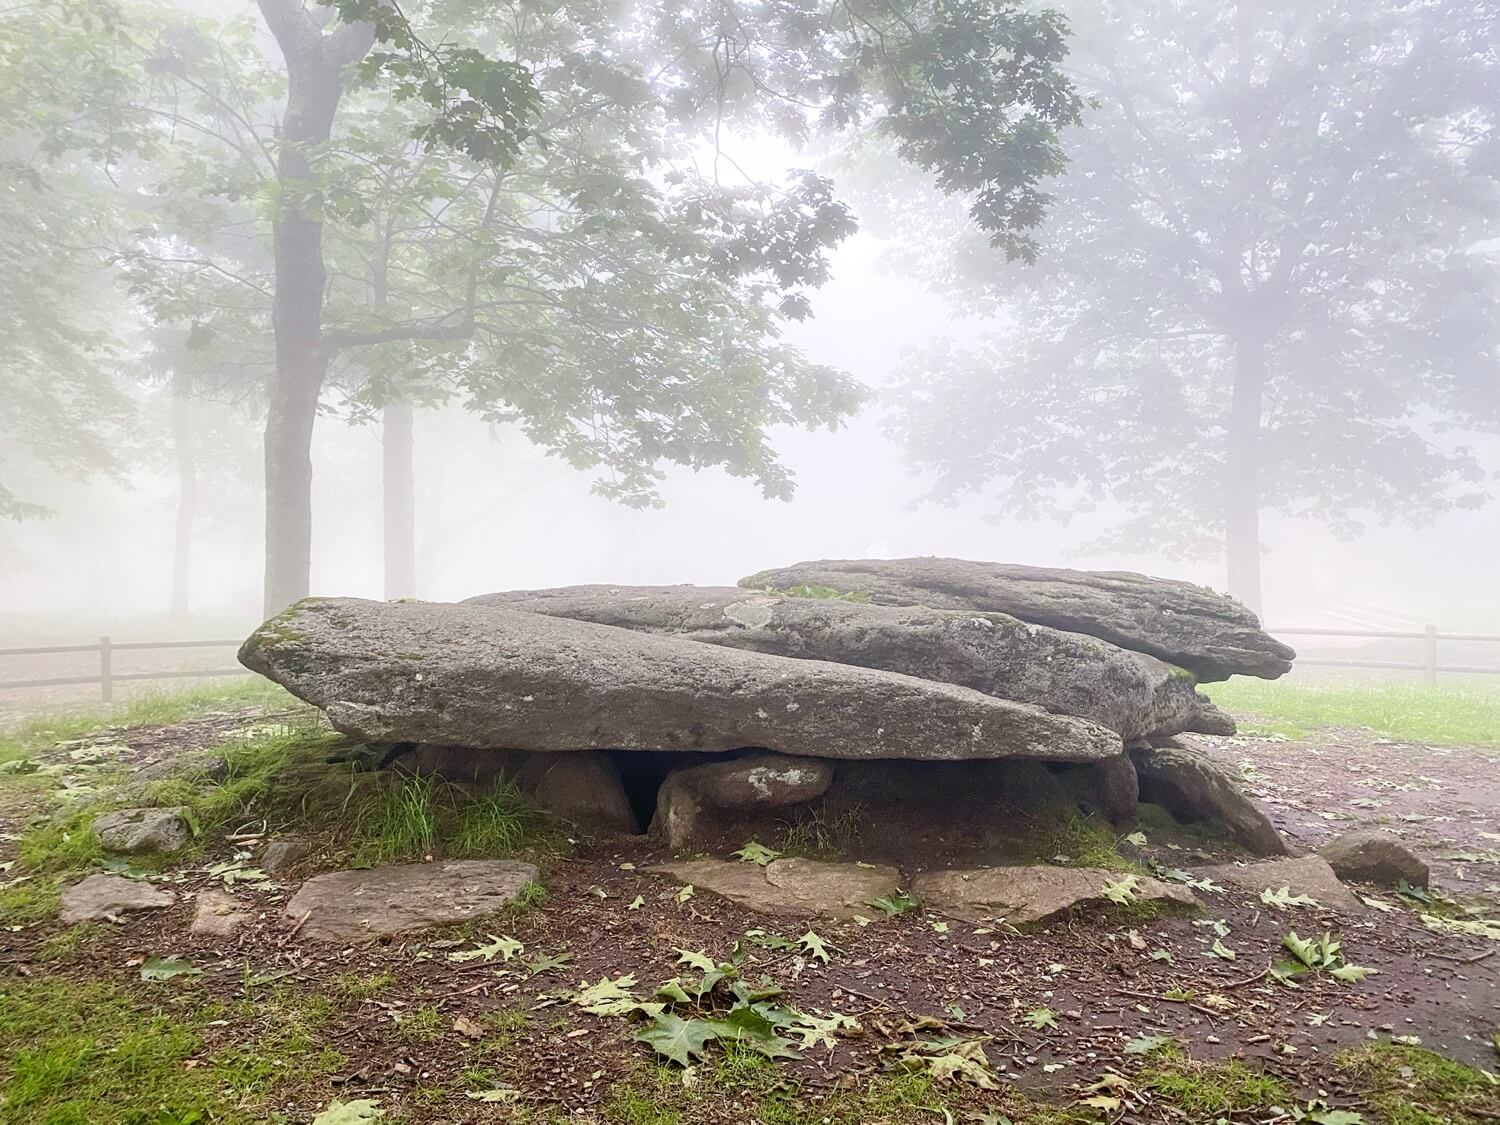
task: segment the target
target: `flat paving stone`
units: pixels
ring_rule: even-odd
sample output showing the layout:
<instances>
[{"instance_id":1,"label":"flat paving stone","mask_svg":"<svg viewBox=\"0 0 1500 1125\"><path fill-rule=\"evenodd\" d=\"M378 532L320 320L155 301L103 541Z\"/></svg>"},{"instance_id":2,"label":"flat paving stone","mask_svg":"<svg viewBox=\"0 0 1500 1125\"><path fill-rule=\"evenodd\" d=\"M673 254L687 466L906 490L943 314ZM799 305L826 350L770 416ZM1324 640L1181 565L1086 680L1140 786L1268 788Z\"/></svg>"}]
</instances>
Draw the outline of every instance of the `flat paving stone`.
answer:
<instances>
[{"instance_id":1,"label":"flat paving stone","mask_svg":"<svg viewBox=\"0 0 1500 1125\"><path fill-rule=\"evenodd\" d=\"M1114 905L1103 888L1124 878L1121 873L1100 868L1027 865L925 871L914 878L912 891L923 904L972 922L1001 921L1016 926L1036 924L1063 918L1076 908ZM1138 876L1133 886L1134 901L1189 907L1198 906L1198 900L1186 887Z\"/></svg>"},{"instance_id":2,"label":"flat paving stone","mask_svg":"<svg viewBox=\"0 0 1500 1125\"><path fill-rule=\"evenodd\" d=\"M870 901L896 891L901 884L901 873L894 867L819 861L797 858L778 859L763 867L755 864L707 858L662 864L650 869L701 889L711 891L755 912L777 915L849 918L856 914L871 914Z\"/></svg>"},{"instance_id":3,"label":"flat paving stone","mask_svg":"<svg viewBox=\"0 0 1500 1125\"><path fill-rule=\"evenodd\" d=\"M467 920L489 914L516 901L528 885L539 879L537 866L516 860L452 860L327 873L308 879L288 903L284 913L299 924L299 934L311 940L334 942L360 942Z\"/></svg>"},{"instance_id":4,"label":"flat paving stone","mask_svg":"<svg viewBox=\"0 0 1500 1125\"><path fill-rule=\"evenodd\" d=\"M60 920L66 924L95 920L114 920L126 913L170 907L177 900L172 892L143 881L110 874L96 874L87 877L62 890L60 902Z\"/></svg>"},{"instance_id":5,"label":"flat paving stone","mask_svg":"<svg viewBox=\"0 0 1500 1125\"><path fill-rule=\"evenodd\" d=\"M1368 908L1338 878L1329 862L1318 854L1298 857L1199 868L1195 873L1208 877L1219 883L1257 894L1266 889L1277 891L1286 886L1292 895L1306 895L1314 899L1323 907L1343 913L1368 913Z\"/></svg>"}]
</instances>

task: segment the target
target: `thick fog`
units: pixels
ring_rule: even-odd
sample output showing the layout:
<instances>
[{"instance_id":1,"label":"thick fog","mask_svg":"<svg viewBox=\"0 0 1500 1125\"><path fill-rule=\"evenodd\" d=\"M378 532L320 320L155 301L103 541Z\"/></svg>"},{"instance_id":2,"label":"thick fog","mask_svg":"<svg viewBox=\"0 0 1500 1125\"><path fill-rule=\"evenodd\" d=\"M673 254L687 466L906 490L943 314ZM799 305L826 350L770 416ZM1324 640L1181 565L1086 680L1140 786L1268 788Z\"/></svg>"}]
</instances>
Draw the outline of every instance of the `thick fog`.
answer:
<instances>
[{"instance_id":1,"label":"thick fog","mask_svg":"<svg viewBox=\"0 0 1500 1125\"><path fill-rule=\"evenodd\" d=\"M796 477L793 499L765 499L754 482L717 468L664 464L657 509L625 507L590 492L598 472L571 468L512 425L481 420L456 401L417 410L414 447L417 595L452 600L496 589L602 582L727 584L755 570L800 559L937 555L1153 573L1226 588L1222 550L1099 543L1127 517L1124 507L1100 488L1096 509L1083 515L1002 513L987 488L935 499L935 477L891 430L891 387L912 371L917 352L944 338L965 346L996 330L1002 355L1023 311L964 300L916 260L962 249L974 229L959 200L943 202L918 171L872 189L848 138L818 137L800 151L743 123L719 137L739 173L771 179L790 165L815 166L827 173L864 228L830 251L830 280L807 288L812 316L779 329L811 359L845 371L873 392L861 410L831 430L771 426L768 441ZM8 458L14 492L49 510L0 523L0 615L28 635L105 631L164 616L172 606L180 489L170 444L168 392L131 369L146 366L152 313L126 303L115 375L135 404L134 444L118 472L88 473L25 455ZM1401 625L1432 620L1452 628L1500 622L1500 591L1493 579L1500 546L1500 504L1474 502L1421 519L1423 480L1415 473L1400 504L1366 506L1358 533L1319 511L1300 518L1267 506L1262 511L1263 617L1272 623ZM203 387L186 395L187 423L196 443L196 500L185 579L190 622L241 625L260 619L262 572L261 407ZM315 429L311 592L379 597L385 592L382 546L381 431L377 418L354 423L340 389L328 387ZM1500 438L1435 427L1433 441L1472 449L1471 493L1486 497L1500 472ZM1477 337L1466 362L1495 394L1495 353ZM902 213L940 202L931 226L903 224ZM1061 132L1108 128L1108 116L1088 113ZM1107 27L1082 25L1079 49L1093 49ZM281 66L272 40L256 32L268 66ZM1462 252L1488 260L1494 245L1471 240ZM691 141L704 161L712 161L706 130ZM1083 205L1065 190L1051 204L1059 211ZM1059 264L1044 237L1038 271ZM1175 497L1163 493L1161 520L1173 524ZM91 280L102 292L118 282L105 269ZM101 315L120 315L118 302L99 296ZM1338 471L1359 476L1359 457L1346 457ZM1274 449L1261 472L1274 480L1279 470ZM1299 440L1317 444L1325 431L1315 424ZM1359 137L1338 138L1357 162ZM1494 274L1476 269L1472 284L1493 284ZM1428 429L1420 403L1412 409L1418 429ZM209 15L251 15L235 6ZM274 96L262 115L275 119Z\"/></svg>"},{"instance_id":2,"label":"thick fog","mask_svg":"<svg viewBox=\"0 0 1500 1125\"><path fill-rule=\"evenodd\" d=\"M879 398L835 433L785 429L774 441L798 480L793 501L763 500L753 484L716 471L671 470L662 489L663 507L641 512L590 495L591 474L561 465L512 429L489 427L454 407L419 414L415 460L418 495L418 575L422 597L451 600L492 590L597 582L731 584L743 574L797 559L934 554L1099 569L1132 569L1224 587L1220 560L1092 551L1089 543L1110 523L1111 511L1068 523L998 519L981 497L946 505L923 502L928 486L883 431ZM1425 527L1376 526L1354 540L1341 540L1313 521L1277 519L1266 528L1266 619L1278 623L1331 625L1364 619L1379 628L1432 620L1457 629L1472 612L1500 621L1500 591L1493 579L1500 543L1500 504L1447 514ZM158 471L116 481L58 484L55 517L6 530L6 581L0 595L6 615L78 614L80 627L163 614L169 605L177 492L172 475ZM935 336L973 329L922 286L881 269L881 242L860 234L836 254L833 280L815 296L815 318L790 333L814 358L845 368L878 390L902 363L902 352ZM316 434L314 592L379 597L382 593L379 427L350 426L330 417ZM238 444L219 447L233 463L205 480L202 525L194 537L190 604L195 615L246 623L258 615L261 565L258 434L246 419ZM1488 441L1487 463L1500 471L1500 443Z\"/></svg>"}]
</instances>

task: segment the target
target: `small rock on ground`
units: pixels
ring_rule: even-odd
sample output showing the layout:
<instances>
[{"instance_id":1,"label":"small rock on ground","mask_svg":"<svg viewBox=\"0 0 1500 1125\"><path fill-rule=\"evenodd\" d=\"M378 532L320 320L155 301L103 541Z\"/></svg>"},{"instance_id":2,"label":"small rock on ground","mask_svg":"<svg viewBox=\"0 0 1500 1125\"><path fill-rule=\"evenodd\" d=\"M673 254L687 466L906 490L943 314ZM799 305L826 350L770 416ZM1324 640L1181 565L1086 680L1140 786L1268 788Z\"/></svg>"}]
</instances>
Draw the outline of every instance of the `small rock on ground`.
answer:
<instances>
[{"instance_id":1,"label":"small rock on ground","mask_svg":"<svg viewBox=\"0 0 1500 1125\"><path fill-rule=\"evenodd\" d=\"M384 936L473 919L500 909L517 900L527 886L539 878L536 865L514 860L452 860L329 873L309 878L287 904L284 914L299 923L299 934L313 940L334 942L371 941Z\"/></svg>"},{"instance_id":2,"label":"small rock on ground","mask_svg":"<svg viewBox=\"0 0 1500 1125\"><path fill-rule=\"evenodd\" d=\"M1127 878L1120 873L1100 868L1030 865L927 871L915 877L912 890L920 902L971 922L1001 920L1016 927L1061 919L1076 908L1113 905L1103 887ZM1134 901L1189 907L1199 905L1196 898L1186 887L1138 876L1132 886Z\"/></svg>"},{"instance_id":3,"label":"small rock on ground","mask_svg":"<svg viewBox=\"0 0 1500 1125\"><path fill-rule=\"evenodd\" d=\"M311 846L308 842L293 838L276 838L267 843L259 864L262 870L273 875L284 871L298 863L311 852Z\"/></svg>"},{"instance_id":4,"label":"small rock on ground","mask_svg":"<svg viewBox=\"0 0 1500 1125\"><path fill-rule=\"evenodd\" d=\"M748 909L762 913L793 916L820 915L844 919L871 912L870 901L895 892L901 884L900 872L894 867L816 861L799 858L778 859L765 866L708 858L663 864L651 869L703 890L712 891Z\"/></svg>"},{"instance_id":5,"label":"small rock on ground","mask_svg":"<svg viewBox=\"0 0 1500 1125\"><path fill-rule=\"evenodd\" d=\"M92 831L104 850L120 853L139 853L144 852L173 853L180 850L188 843L191 833L185 808L136 808L119 810L96 817L92 825Z\"/></svg>"},{"instance_id":6,"label":"small rock on ground","mask_svg":"<svg viewBox=\"0 0 1500 1125\"><path fill-rule=\"evenodd\" d=\"M196 910L189 930L193 935L211 937L229 937L254 917L253 913L245 908L237 898L225 890L214 888L209 888L199 892L196 898Z\"/></svg>"},{"instance_id":7,"label":"small rock on ground","mask_svg":"<svg viewBox=\"0 0 1500 1125\"><path fill-rule=\"evenodd\" d=\"M175 902L175 895L171 892L142 881L111 874L95 874L87 877L62 890L60 920L65 924L96 920L112 920L125 913L169 907Z\"/></svg>"},{"instance_id":8,"label":"small rock on ground","mask_svg":"<svg viewBox=\"0 0 1500 1125\"><path fill-rule=\"evenodd\" d=\"M1390 833L1373 829L1358 829L1343 834L1319 849L1319 854L1326 859L1339 878L1396 887L1403 881L1410 885L1426 887L1429 881L1429 866L1398 837Z\"/></svg>"},{"instance_id":9,"label":"small rock on ground","mask_svg":"<svg viewBox=\"0 0 1500 1125\"><path fill-rule=\"evenodd\" d=\"M1292 895L1305 895L1314 899L1322 907L1344 913L1364 913L1368 911L1356 895L1341 883L1327 860L1317 854L1299 857L1260 861L1246 864L1214 866L1198 869L1195 873L1220 883L1258 894L1264 890L1278 891L1285 886Z\"/></svg>"}]
</instances>

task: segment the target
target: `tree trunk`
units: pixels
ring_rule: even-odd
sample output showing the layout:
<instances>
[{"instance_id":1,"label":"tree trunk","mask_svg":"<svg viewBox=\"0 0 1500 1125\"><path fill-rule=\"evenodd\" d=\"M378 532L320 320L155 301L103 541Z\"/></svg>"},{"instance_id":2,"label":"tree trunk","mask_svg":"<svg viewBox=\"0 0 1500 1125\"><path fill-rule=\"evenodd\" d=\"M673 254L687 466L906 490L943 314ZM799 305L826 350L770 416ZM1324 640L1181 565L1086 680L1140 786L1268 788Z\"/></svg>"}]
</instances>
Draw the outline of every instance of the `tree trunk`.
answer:
<instances>
[{"instance_id":1,"label":"tree trunk","mask_svg":"<svg viewBox=\"0 0 1500 1125\"><path fill-rule=\"evenodd\" d=\"M265 547L264 610L269 617L310 592L312 489L311 443L317 406L329 362L321 338L326 275L322 250L321 198L309 154L329 140L342 91L342 69L368 52L375 36L370 25L345 25L326 35L297 0L260 0L261 9L284 54L288 75L288 96L278 151L277 192L273 214L274 282L272 317L276 357L264 438L265 472Z\"/></svg>"},{"instance_id":2,"label":"tree trunk","mask_svg":"<svg viewBox=\"0 0 1500 1125\"><path fill-rule=\"evenodd\" d=\"M410 402L394 401L384 406L382 437L384 559L384 590L386 599L415 596L417 592L415 527L414 430L414 408Z\"/></svg>"},{"instance_id":3,"label":"tree trunk","mask_svg":"<svg viewBox=\"0 0 1500 1125\"><path fill-rule=\"evenodd\" d=\"M1266 346L1263 338L1241 338L1236 340L1234 381L1229 418L1225 484L1225 526L1228 592L1258 615L1261 610L1261 548L1259 526L1260 490L1260 437L1266 369Z\"/></svg>"},{"instance_id":4,"label":"tree trunk","mask_svg":"<svg viewBox=\"0 0 1500 1125\"><path fill-rule=\"evenodd\" d=\"M188 377L180 371L173 375L171 390L172 430L179 491L174 538L170 614L176 620L189 616L192 541L197 501L197 472L188 395Z\"/></svg>"}]
</instances>

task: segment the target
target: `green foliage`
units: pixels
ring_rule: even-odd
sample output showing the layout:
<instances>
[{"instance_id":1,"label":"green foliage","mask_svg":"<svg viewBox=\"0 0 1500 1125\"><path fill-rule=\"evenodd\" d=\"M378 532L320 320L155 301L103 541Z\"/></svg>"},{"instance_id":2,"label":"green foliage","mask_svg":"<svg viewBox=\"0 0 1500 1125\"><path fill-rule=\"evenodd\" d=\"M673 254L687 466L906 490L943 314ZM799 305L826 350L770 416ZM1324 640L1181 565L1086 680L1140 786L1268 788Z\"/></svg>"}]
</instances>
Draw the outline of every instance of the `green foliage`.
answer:
<instances>
[{"instance_id":1,"label":"green foliage","mask_svg":"<svg viewBox=\"0 0 1500 1125\"><path fill-rule=\"evenodd\" d=\"M1356 983L1377 970L1348 963L1344 957L1342 941L1327 932L1320 938L1301 939L1294 929L1283 936L1281 945L1293 955L1294 960L1272 967L1271 974L1274 979L1294 987L1295 978L1307 972L1325 971L1334 978L1347 983Z\"/></svg>"},{"instance_id":2,"label":"green foliage","mask_svg":"<svg viewBox=\"0 0 1500 1125\"><path fill-rule=\"evenodd\" d=\"M442 1035L447 1026L442 1015L435 1006L427 1005L407 1011L401 1015L398 1026L400 1036L411 1043L426 1044L434 1042Z\"/></svg>"},{"instance_id":3,"label":"green foliage","mask_svg":"<svg viewBox=\"0 0 1500 1125\"><path fill-rule=\"evenodd\" d=\"M0 762L32 757L62 742L98 732L107 727L129 727L170 724L190 719L206 712L241 707L265 710L285 710L297 703L284 689L257 678L179 691L150 691L134 694L120 704L48 712L26 718L0 731Z\"/></svg>"},{"instance_id":4,"label":"green foliage","mask_svg":"<svg viewBox=\"0 0 1500 1125\"><path fill-rule=\"evenodd\" d=\"M1431 685L1396 681L1336 680L1316 683L1238 677L1203 687L1217 705L1234 714L1297 724L1288 734L1296 738L1309 724L1367 729L1384 736L1424 743L1500 746L1500 691L1495 684L1476 680L1469 683Z\"/></svg>"}]
</instances>

